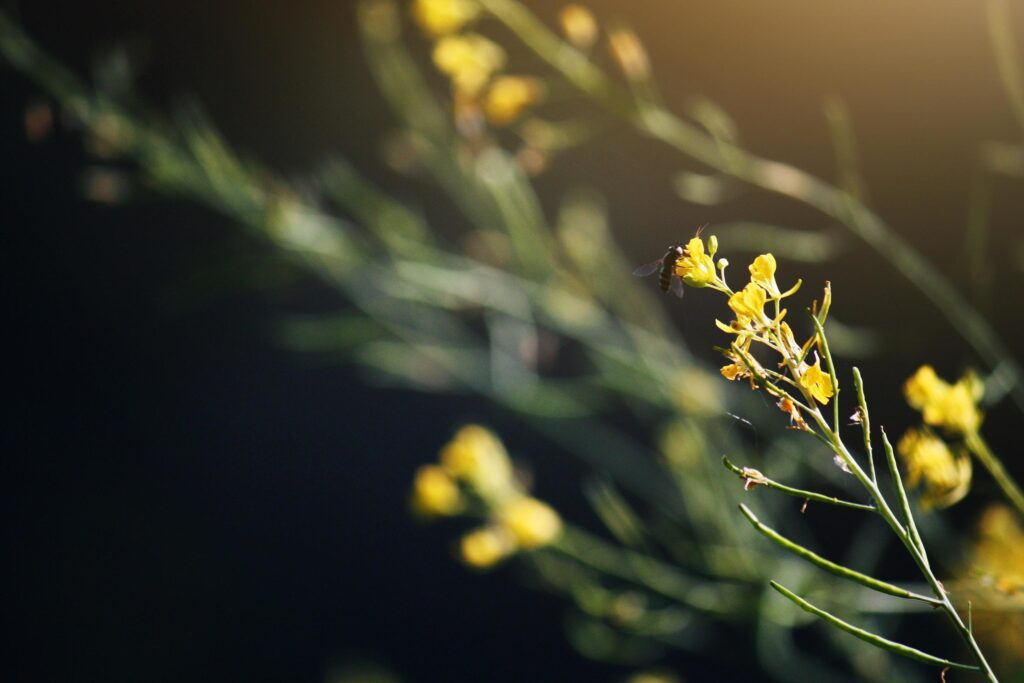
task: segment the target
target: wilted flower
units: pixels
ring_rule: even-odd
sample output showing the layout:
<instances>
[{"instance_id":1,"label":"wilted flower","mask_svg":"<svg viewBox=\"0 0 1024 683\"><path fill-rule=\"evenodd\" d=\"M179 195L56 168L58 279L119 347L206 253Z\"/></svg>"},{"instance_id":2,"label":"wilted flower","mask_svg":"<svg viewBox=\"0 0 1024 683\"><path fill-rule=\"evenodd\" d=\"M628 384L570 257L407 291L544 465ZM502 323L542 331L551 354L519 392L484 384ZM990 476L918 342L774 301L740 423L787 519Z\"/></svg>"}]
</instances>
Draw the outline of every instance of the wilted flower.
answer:
<instances>
[{"instance_id":1,"label":"wilted flower","mask_svg":"<svg viewBox=\"0 0 1024 683\"><path fill-rule=\"evenodd\" d=\"M939 378L931 366L923 365L904 385L905 397L911 406L921 411L924 422L929 425L942 428L953 434L968 434L978 431L983 417L977 406L983 392L983 385L974 373L968 371L955 384L951 385Z\"/></svg>"},{"instance_id":2,"label":"wilted flower","mask_svg":"<svg viewBox=\"0 0 1024 683\"><path fill-rule=\"evenodd\" d=\"M912 487L922 483L921 502L923 507L928 508L934 507L943 508L951 506L962 499L967 493L970 487L972 475L972 467L970 457L960 451L955 455L946 443L929 431L909 429L896 446L908 472L907 483Z\"/></svg>"},{"instance_id":3,"label":"wilted flower","mask_svg":"<svg viewBox=\"0 0 1024 683\"><path fill-rule=\"evenodd\" d=\"M520 548L530 549L549 544L561 534L562 524L560 517L551 507L535 498L524 496L510 502L498 511L497 517L501 525L511 533Z\"/></svg>"},{"instance_id":4,"label":"wilted flower","mask_svg":"<svg viewBox=\"0 0 1024 683\"><path fill-rule=\"evenodd\" d=\"M457 32L479 15L481 8L475 0L414 0L412 7L413 18L423 31L435 37L439 37Z\"/></svg>"},{"instance_id":5,"label":"wilted flower","mask_svg":"<svg viewBox=\"0 0 1024 683\"><path fill-rule=\"evenodd\" d=\"M506 58L505 51L497 44L478 34L471 34L445 36L437 43L433 51L433 61L438 69L450 77L457 93L465 97L472 97L478 94L488 82L492 75L504 65Z\"/></svg>"},{"instance_id":6,"label":"wilted flower","mask_svg":"<svg viewBox=\"0 0 1024 683\"><path fill-rule=\"evenodd\" d=\"M520 76L500 76L495 79L488 90L484 102L484 114L491 123L497 126L504 126L516 120L524 111L538 102L543 97L544 91L543 85L538 79Z\"/></svg>"},{"instance_id":7,"label":"wilted flower","mask_svg":"<svg viewBox=\"0 0 1024 683\"><path fill-rule=\"evenodd\" d=\"M427 516L439 516L452 515L462 510L462 498L457 484L444 469L436 465L423 465L416 472L413 485L412 504L414 510L420 514Z\"/></svg>"}]
</instances>

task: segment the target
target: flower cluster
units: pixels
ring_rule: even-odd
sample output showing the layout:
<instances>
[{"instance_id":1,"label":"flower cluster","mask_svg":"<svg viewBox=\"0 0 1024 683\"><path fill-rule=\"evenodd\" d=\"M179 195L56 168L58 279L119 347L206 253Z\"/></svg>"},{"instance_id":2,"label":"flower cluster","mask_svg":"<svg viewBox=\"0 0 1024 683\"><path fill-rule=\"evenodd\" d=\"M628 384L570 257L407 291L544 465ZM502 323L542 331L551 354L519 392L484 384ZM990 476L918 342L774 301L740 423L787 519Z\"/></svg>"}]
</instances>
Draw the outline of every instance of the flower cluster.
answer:
<instances>
[{"instance_id":1,"label":"flower cluster","mask_svg":"<svg viewBox=\"0 0 1024 683\"><path fill-rule=\"evenodd\" d=\"M959 439L976 435L983 418L978 406L983 390L981 380L969 370L954 384L950 384L939 377L930 365L923 365L904 383L903 390L908 404L921 412L925 427L921 429L909 429L898 445L898 451L908 471L908 485L922 484L921 501L925 508L933 507L944 508L959 502L968 493L972 479L972 468L970 454ZM933 428L957 441L951 445L938 435Z\"/></svg>"},{"instance_id":2,"label":"flower cluster","mask_svg":"<svg viewBox=\"0 0 1024 683\"><path fill-rule=\"evenodd\" d=\"M441 450L439 463L421 466L414 477L411 506L420 515L431 517L463 514L484 519L484 524L464 535L460 542L459 553L463 562L472 567L481 569L491 567L517 552L538 548L554 542L561 534L562 524L560 517L550 506L527 494L516 476L510 459L502 443L492 432L478 425L467 425L459 430L450 442Z\"/></svg>"},{"instance_id":3,"label":"flower cluster","mask_svg":"<svg viewBox=\"0 0 1024 683\"><path fill-rule=\"evenodd\" d=\"M908 403L922 413L923 422L931 426L940 428L954 436L961 436L977 432L984 417L977 406L983 394L983 385L975 373L968 371L954 384L950 384L941 379L930 365L923 365L904 383L904 393Z\"/></svg>"},{"instance_id":4,"label":"flower cluster","mask_svg":"<svg viewBox=\"0 0 1024 683\"><path fill-rule=\"evenodd\" d=\"M721 374L729 380L749 379L753 388L763 388L778 399L778 406L790 416L793 427L809 430L804 413L818 404L827 404L836 392L831 374L823 370L816 352L813 364L807 362L819 335L814 335L803 344L799 344L792 329L785 320L787 310L781 306L784 300L797 292L801 282L782 292L776 279L777 262L771 253L758 255L748 267L750 279L740 290L734 291L727 282L725 272L729 262L725 259L714 260L718 250L718 239L713 235L705 242L699 235L689 240L675 264L674 273L688 286L715 290L726 295L729 308L735 316L728 324L716 319L718 328L734 337L723 353L730 362L721 368ZM751 348L755 344L771 349L780 359L775 367L763 365L754 358ZM824 322L831 294L826 287L825 302L818 314L819 321Z\"/></svg>"},{"instance_id":5,"label":"flower cluster","mask_svg":"<svg viewBox=\"0 0 1024 683\"><path fill-rule=\"evenodd\" d=\"M432 56L435 66L451 80L456 119L465 125L483 118L495 126L506 126L517 120L530 108L542 100L545 90L542 81L532 77L502 74L507 58L505 50L499 45L480 34L466 29L480 16L482 9L476 0L414 0L412 7L413 18L423 31L435 41Z\"/></svg>"}]
</instances>

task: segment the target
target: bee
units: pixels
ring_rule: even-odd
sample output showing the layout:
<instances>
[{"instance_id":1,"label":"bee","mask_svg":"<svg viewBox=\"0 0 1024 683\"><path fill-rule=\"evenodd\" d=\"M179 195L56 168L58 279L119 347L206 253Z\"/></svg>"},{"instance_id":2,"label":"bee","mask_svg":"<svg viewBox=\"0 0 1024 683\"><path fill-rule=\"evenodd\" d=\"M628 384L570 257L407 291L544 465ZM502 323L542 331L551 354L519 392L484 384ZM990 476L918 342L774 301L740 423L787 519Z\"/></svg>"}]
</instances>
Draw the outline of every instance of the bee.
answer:
<instances>
[{"instance_id":1,"label":"bee","mask_svg":"<svg viewBox=\"0 0 1024 683\"><path fill-rule=\"evenodd\" d=\"M663 257L650 263L638 267L633 271L633 275L639 277L646 277L655 273L659 273L659 287L666 295L670 291L678 297L682 298L684 294L683 282L675 272L676 263L684 256L685 248L683 244L676 243L670 246Z\"/></svg>"}]
</instances>

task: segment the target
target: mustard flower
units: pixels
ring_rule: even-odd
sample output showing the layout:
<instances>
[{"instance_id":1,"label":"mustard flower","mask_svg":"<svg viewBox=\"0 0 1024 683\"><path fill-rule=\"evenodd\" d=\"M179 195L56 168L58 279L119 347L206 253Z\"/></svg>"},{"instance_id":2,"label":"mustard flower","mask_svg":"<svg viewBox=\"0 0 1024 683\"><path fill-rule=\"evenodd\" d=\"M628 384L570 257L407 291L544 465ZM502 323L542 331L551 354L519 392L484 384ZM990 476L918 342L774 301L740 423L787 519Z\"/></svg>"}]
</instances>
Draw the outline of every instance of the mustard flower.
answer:
<instances>
[{"instance_id":1,"label":"mustard flower","mask_svg":"<svg viewBox=\"0 0 1024 683\"><path fill-rule=\"evenodd\" d=\"M559 536L562 530L562 523L558 514L548 505L532 497L524 496L512 501L498 511L497 517L501 525L511 533L520 548L530 549L549 544Z\"/></svg>"},{"instance_id":2,"label":"mustard flower","mask_svg":"<svg viewBox=\"0 0 1024 683\"><path fill-rule=\"evenodd\" d=\"M441 466L450 476L464 481L472 487L484 498L490 501L504 500L516 490L511 463L503 444L493 433L479 425L467 425L459 430L452 439L442 450L440 456Z\"/></svg>"},{"instance_id":3,"label":"mustard flower","mask_svg":"<svg viewBox=\"0 0 1024 683\"><path fill-rule=\"evenodd\" d=\"M716 281L716 273L715 266L712 256L706 253L703 241L700 237L694 237L687 243L682 257L678 259L675 265L676 274L688 285L699 288L705 287Z\"/></svg>"},{"instance_id":4,"label":"mustard flower","mask_svg":"<svg viewBox=\"0 0 1024 683\"><path fill-rule=\"evenodd\" d=\"M413 18L423 31L436 38L445 36L457 32L479 15L481 8L475 0L414 0L412 7Z\"/></svg>"},{"instance_id":5,"label":"mustard flower","mask_svg":"<svg viewBox=\"0 0 1024 683\"><path fill-rule=\"evenodd\" d=\"M443 516L457 514L462 508L462 498L457 484L444 469L436 465L425 465L418 468L414 477L412 500L413 509L418 513L427 516Z\"/></svg>"},{"instance_id":6,"label":"mustard flower","mask_svg":"<svg viewBox=\"0 0 1024 683\"><path fill-rule=\"evenodd\" d=\"M485 526L472 531L463 536L460 542L459 549L461 559L466 565L478 569L490 568L516 551L515 539L507 530L499 526Z\"/></svg>"},{"instance_id":7,"label":"mustard flower","mask_svg":"<svg viewBox=\"0 0 1024 683\"><path fill-rule=\"evenodd\" d=\"M823 405L828 403L829 399L835 394L830 375L824 372L820 366L820 358L816 358L814 365L804 367L799 379L799 384L816 400Z\"/></svg>"},{"instance_id":8,"label":"mustard flower","mask_svg":"<svg viewBox=\"0 0 1024 683\"><path fill-rule=\"evenodd\" d=\"M927 430L910 429L901 439L897 445L897 450L907 469L907 484L912 487L922 483L921 503L924 508L945 508L957 503L966 495L970 487L972 475L972 467L970 457L961 452L954 454L944 441Z\"/></svg>"},{"instance_id":9,"label":"mustard flower","mask_svg":"<svg viewBox=\"0 0 1024 683\"><path fill-rule=\"evenodd\" d=\"M543 85L538 79L520 76L500 76L495 79L488 90L484 102L484 114L491 123L497 126L507 125L519 118L524 111L538 102L543 97L544 91Z\"/></svg>"},{"instance_id":10,"label":"mustard flower","mask_svg":"<svg viewBox=\"0 0 1024 683\"><path fill-rule=\"evenodd\" d=\"M1024 590L1024 527L1011 509L998 503L989 507L982 516L978 524L978 539L971 553L972 566L990 579L995 587L1005 593L1013 594Z\"/></svg>"},{"instance_id":11,"label":"mustard flower","mask_svg":"<svg viewBox=\"0 0 1024 683\"><path fill-rule=\"evenodd\" d=\"M745 327L752 321L764 324L766 320L763 308L766 302L766 292L751 281L743 289L731 296L728 301L729 306L737 316L737 321L741 327Z\"/></svg>"},{"instance_id":12,"label":"mustard flower","mask_svg":"<svg viewBox=\"0 0 1024 683\"><path fill-rule=\"evenodd\" d=\"M609 33L609 46L613 57L628 80L635 81L645 80L650 77L650 61L646 50L636 33L628 29L617 29Z\"/></svg>"},{"instance_id":13,"label":"mustard flower","mask_svg":"<svg viewBox=\"0 0 1024 683\"><path fill-rule=\"evenodd\" d=\"M774 257L771 253L767 253L758 256L748 268L751 275L751 281L765 290L766 293L772 298L779 298L781 294L775 279L776 265L776 261Z\"/></svg>"},{"instance_id":14,"label":"mustard flower","mask_svg":"<svg viewBox=\"0 0 1024 683\"><path fill-rule=\"evenodd\" d=\"M904 383L904 393L909 405L921 411L924 422L929 425L941 428L952 434L969 434L977 431L980 427L983 417L977 406L983 392L982 384L974 373L968 371L955 384L951 385L939 378L931 366L925 365L920 368Z\"/></svg>"},{"instance_id":15,"label":"mustard flower","mask_svg":"<svg viewBox=\"0 0 1024 683\"><path fill-rule=\"evenodd\" d=\"M569 4L559 13L559 21L563 31L570 43L581 49L588 49L592 47L598 38L598 24L592 13L586 8L578 4Z\"/></svg>"},{"instance_id":16,"label":"mustard flower","mask_svg":"<svg viewBox=\"0 0 1024 683\"><path fill-rule=\"evenodd\" d=\"M432 57L436 67L442 72L450 77L457 93L465 97L475 98L487 83L493 74L502 68L506 59L505 51L497 44L478 34L472 33L461 35L452 35L442 38L435 46Z\"/></svg>"}]
</instances>

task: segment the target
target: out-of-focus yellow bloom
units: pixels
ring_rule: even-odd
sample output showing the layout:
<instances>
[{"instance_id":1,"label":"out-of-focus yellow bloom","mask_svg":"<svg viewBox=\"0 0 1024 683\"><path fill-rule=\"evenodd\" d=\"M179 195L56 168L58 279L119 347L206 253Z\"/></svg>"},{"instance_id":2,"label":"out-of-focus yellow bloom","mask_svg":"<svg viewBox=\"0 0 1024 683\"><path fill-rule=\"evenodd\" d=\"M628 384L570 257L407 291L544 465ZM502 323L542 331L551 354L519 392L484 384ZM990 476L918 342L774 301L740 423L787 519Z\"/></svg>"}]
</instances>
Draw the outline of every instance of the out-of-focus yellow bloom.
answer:
<instances>
[{"instance_id":1,"label":"out-of-focus yellow bloom","mask_svg":"<svg viewBox=\"0 0 1024 683\"><path fill-rule=\"evenodd\" d=\"M615 29L609 33L609 46L612 54L627 79L634 81L647 80L650 76L650 61L646 50L636 33L628 29Z\"/></svg>"},{"instance_id":2,"label":"out-of-focus yellow bloom","mask_svg":"<svg viewBox=\"0 0 1024 683\"><path fill-rule=\"evenodd\" d=\"M765 319L763 310L766 300L766 291L752 282L731 296L728 301L729 306L737 316L737 322L744 327L752 321L764 323Z\"/></svg>"},{"instance_id":3,"label":"out-of-focus yellow bloom","mask_svg":"<svg viewBox=\"0 0 1024 683\"><path fill-rule=\"evenodd\" d=\"M776 261L774 257L770 252L766 254L759 255L749 267L749 271L751 275L751 281L761 287L773 298L778 298L781 294L775 279L776 265Z\"/></svg>"},{"instance_id":4,"label":"out-of-focus yellow bloom","mask_svg":"<svg viewBox=\"0 0 1024 683\"><path fill-rule=\"evenodd\" d=\"M990 580L997 589L1005 593L1013 594L1024 590L1024 528L1019 519L1010 508L997 504L989 507L980 519L978 526L978 539L971 553L971 562L975 570Z\"/></svg>"},{"instance_id":5,"label":"out-of-focus yellow bloom","mask_svg":"<svg viewBox=\"0 0 1024 683\"><path fill-rule=\"evenodd\" d=\"M592 13L586 8L578 4L570 4L563 8L559 15L559 20L563 31L570 42L580 49L590 49L596 41L598 34L598 24Z\"/></svg>"},{"instance_id":6,"label":"out-of-focus yellow bloom","mask_svg":"<svg viewBox=\"0 0 1024 683\"><path fill-rule=\"evenodd\" d=\"M484 102L484 114L491 123L497 126L503 126L513 122L527 109L542 99L544 92L544 86L537 78L518 76L501 76L494 79L486 95Z\"/></svg>"},{"instance_id":7,"label":"out-of-focus yellow bloom","mask_svg":"<svg viewBox=\"0 0 1024 683\"><path fill-rule=\"evenodd\" d=\"M462 561L469 566L479 569L485 569L493 566L516 551L514 537L504 528L497 526L487 526L469 532L461 539L459 548Z\"/></svg>"},{"instance_id":8,"label":"out-of-focus yellow bloom","mask_svg":"<svg viewBox=\"0 0 1024 683\"><path fill-rule=\"evenodd\" d=\"M451 476L466 482L471 486L484 498L490 501L505 500L515 489L511 463L502 442L490 431L479 425L467 425L459 430L452 439L441 451L440 459L443 469Z\"/></svg>"},{"instance_id":9,"label":"out-of-focus yellow bloom","mask_svg":"<svg viewBox=\"0 0 1024 683\"><path fill-rule=\"evenodd\" d=\"M502 507L499 511L497 517L502 526L508 530L522 549L530 549L549 544L561 534L562 524L560 517L551 507L535 498L525 496L514 500Z\"/></svg>"},{"instance_id":10,"label":"out-of-focus yellow bloom","mask_svg":"<svg viewBox=\"0 0 1024 683\"><path fill-rule=\"evenodd\" d=\"M830 375L821 370L820 363L820 358L816 358L815 364L804 368L799 380L800 385L816 400L822 404L827 404L829 400L834 394L834 390Z\"/></svg>"},{"instance_id":11,"label":"out-of-focus yellow bloom","mask_svg":"<svg viewBox=\"0 0 1024 683\"><path fill-rule=\"evenodd\" d=\"M497 44L478 34L471 34L445 36L437 43L433 51L433 61L438 69L450 77L457 93L464 97L474 97L481 91L495 72L502 68L506 59L505 51Z\"/></svg>"},{"instance_id":12,"label":"out-of-focus yellow bloom","mask_svg":"<svg viewBox=\"0 0 1024 683\"><path fill-rule=\"evenodd\" d=\"M475 0L414 0L412 7L413 18L423 31L434 37L440 37L457 32L479 15L481 8Z\"/></svg>"},{"instance_id":13,"label":"out-of-focus yellow bloom","mask_svg":"<svg viewBox=\"0 0 1024 683\"><path fill-rule=\"evenodd\" d=\"M682 258L678 259L675 265L676 274L682 279L685 284L695 287L705 287L716 280L715 266L712 257L705 252L704 243L700 237L694 237L687 244Z\"/></svg>"},{"instance_id":14,"label":"out-of-focus yellow bloom","mask_svg":"<svg viewBox=\"0 0 1024 683\"><path fill-rule=\"evenodd\" d=\"M925 365L920 368L904 383L904 393L909 405L921 411L924 422L929 425L942 428L953 434L968 434L979 430L983 417L977 406L983 392L983 385L974 373L968 371L955 384L951 385L939 378L931 366Z\"/></svg>"},{"instance_id":15,"label":"out-of-focus yellow bloom","mask_svg":"<svg viewBox=\"0 0 1024 683\"><path fill-rule=\"evenodd\" d=\"M907 484L912 487L922 483L921 504L926 509L935 507L940 508L949 507L962 499L967 493L970 487L972 475L972 467L970 457L963 453L954 454L944 441L927 431L911 429L901 439L897 446L897 451L903 460L907 470Z\"/></svg>"},{"instance_id":16,"label":"out-of-focus yellow bloom","mask_svg":"<svg viewBox=\"0 0 1024 683\"><path fill-rule=\"evenodd\" d=\"M426 516L441 516L455 514L461 510L463 501L457 484L444 469L436 465L424 465L417 469L414 479L413 487L412 504L415 511Z\"/></svg>"}]
</instances>

